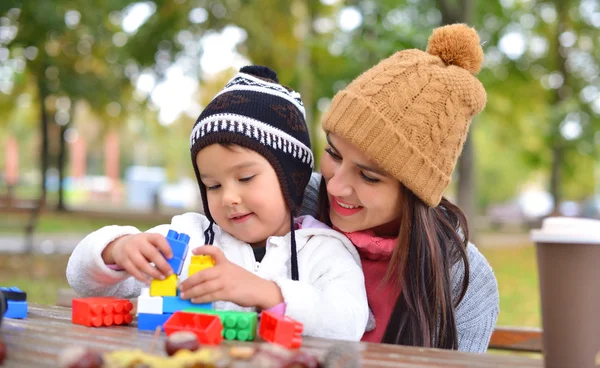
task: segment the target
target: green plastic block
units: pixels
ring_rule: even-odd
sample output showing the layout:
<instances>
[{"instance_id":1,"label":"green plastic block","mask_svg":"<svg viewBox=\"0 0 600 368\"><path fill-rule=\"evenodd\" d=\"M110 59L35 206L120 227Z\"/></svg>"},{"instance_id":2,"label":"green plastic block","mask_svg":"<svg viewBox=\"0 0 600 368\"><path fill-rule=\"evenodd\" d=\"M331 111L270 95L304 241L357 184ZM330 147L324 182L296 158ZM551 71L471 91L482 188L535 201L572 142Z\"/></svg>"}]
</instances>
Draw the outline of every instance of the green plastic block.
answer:
<instances>
[{"instance_id":1,"label":"green plastic block","mask_svg":"<svg viewBox=\"0 0 600 368\"><path fill-rule=\"evenodd\" d=\"M251 341L256 338L257 322L257 312L222 311L200 308L187 308L182 311L196 313L218 315L223 326L222 336L227 340Z\"/></svg>"}]
</instances>

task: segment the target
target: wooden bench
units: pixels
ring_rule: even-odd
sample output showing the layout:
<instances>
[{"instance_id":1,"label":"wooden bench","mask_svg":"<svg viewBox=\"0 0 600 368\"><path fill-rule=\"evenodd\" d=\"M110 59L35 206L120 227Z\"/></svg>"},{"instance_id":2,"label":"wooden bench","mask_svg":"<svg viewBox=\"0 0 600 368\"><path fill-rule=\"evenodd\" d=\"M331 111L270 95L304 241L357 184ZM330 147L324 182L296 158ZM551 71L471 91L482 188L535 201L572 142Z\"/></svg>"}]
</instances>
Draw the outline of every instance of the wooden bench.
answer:
<instances>
[{"instance_id":1,"label":"wooden bench","mask_svg":"<svg viewBox=\"0 0 600 368\"><path fill-rule=\"evenodd\" d=\"M503 327L496 327L492 335L489 348L493 349L520 352L527 352L542 353L542 330L535 328ZM71 307L71 299L79 297L70 289L60 289L57 296L57 306Z\"/></svg>"},{"instance_id":2,"label":"wooden bench","mask_svg":"<svg viewBox=\"0 0 600 368\"><path fill-rule=\"evenodd\" d=\"M31 251L33 247L33 235L38 222L39 216L42 210L40 203L36 200L28 200L16 199L9 196L0 196L0 215L3 217L2 228L11 230L16 229L23 233L27 252Z\"/></svg>"},{"instance_id":3,"label":"wooden bench","mask_svg":"<svg viewBox=\"0 0 600 368\"><path fill-rule=\"evenodd\" d=\"M490 341L489 348L503 350L525 352L531 352L542 353L542 330L538 328L502 327L495 328Z\"/></svg>"}]
</instances>

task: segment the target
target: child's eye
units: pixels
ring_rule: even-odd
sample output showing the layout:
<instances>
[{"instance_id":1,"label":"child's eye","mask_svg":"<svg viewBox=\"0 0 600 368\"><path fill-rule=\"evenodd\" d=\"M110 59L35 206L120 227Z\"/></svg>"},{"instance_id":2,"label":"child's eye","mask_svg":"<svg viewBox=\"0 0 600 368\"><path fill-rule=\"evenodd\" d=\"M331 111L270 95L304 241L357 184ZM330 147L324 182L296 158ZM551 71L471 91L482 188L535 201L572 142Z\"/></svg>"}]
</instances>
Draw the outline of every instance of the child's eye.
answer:
<instances>
[{"instance_id":1,"label":"child's eye","mask_svg":"<svg viewBox=\"0 0 600 368\"><path fill-rule=\"evenodd\" d=\"M332 148L329 147L324 150L331 156L333 160L337 161L341 161L342 159L342 157L338 155L338 154L334 152Z\"/></svg>"},{"instance_id":2,"label":"child's eye","mask_svg":"<svg viewBox=\"0 0 600 368\"><path fill-rule=\"evenodd\" d=\"M256 175L251 175L253 176L245 177L238 180L241 182L248 182L252 180L255 176Z\"/></svg>"},{"instance_id":3,"label":"child's eye","mask_svg":"<svg viewBox=\"0 0 600 368\"><path fill-rule=\"evenodd\" d=\"M211 186L207 186L207 190L209 191L213 191L218 189L222 186L220 185L215 185Z\"/></svg>"}]
</instances>

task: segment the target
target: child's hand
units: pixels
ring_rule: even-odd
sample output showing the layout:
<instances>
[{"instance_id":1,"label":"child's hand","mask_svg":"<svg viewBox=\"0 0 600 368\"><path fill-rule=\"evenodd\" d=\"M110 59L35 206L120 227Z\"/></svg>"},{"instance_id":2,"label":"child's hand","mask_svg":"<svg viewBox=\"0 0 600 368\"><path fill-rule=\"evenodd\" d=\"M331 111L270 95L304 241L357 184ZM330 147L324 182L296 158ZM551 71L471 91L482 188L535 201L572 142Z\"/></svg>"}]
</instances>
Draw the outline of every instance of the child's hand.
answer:
<instances>
[{"instance_id":1,"label":"child's hand","mask_svg":"<svg viewBox=\"0 0 600 368\"><path fill-rule=\"evenodd\" d=\"M163 279L173 273L172 269L165 258L170 259L172 256L172 251L168 242L164 236L154 233L140 233L140 234L124 236L113 241L107 248L112 247L108 249L115 263L137 279L142 282L147 283L153 279ZM156 267L150 264L152 261Z\"/></svg>"},{"instance_id":2,"label":"child's hand","mask_svg":"<svg viewBox=\"0 0 600 368\"><path fill-rule=\"evenodd\" d=\"M266 310L284 301L279 288L274 282L264 279L227 260L222 251L214 246L203 246L192 250L194 255L211 255L215 261L215 266L198 272L181 283L180 288L180 298L189 299L195 303L206 303L216 301L229 301L244 307L258 307Z\"/></svg>"}]
</instances>

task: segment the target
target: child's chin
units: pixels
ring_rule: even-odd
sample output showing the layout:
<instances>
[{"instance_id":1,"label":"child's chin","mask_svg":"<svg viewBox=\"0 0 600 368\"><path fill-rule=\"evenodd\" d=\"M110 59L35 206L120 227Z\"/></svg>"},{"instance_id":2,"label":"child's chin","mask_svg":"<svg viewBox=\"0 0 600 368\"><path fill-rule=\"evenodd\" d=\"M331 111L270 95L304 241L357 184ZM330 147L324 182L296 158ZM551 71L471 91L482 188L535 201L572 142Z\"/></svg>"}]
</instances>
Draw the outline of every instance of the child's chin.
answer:
<instances>
[{"instance_id":1,"label":"child's chin","mask_svg":"<svg viewBox=\"0 0 600 368\"><path fill-rule=\"evenodd\" d=\"M250 244L254 244L263 242L269 237L267 236L263 236L256 234L248 234L247 232L243 234L230 234L232 235L236 238L246 243Z\"/></svg>"}]
</instances>

